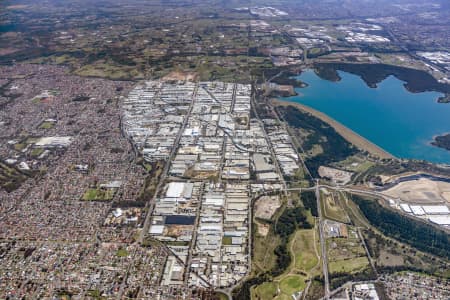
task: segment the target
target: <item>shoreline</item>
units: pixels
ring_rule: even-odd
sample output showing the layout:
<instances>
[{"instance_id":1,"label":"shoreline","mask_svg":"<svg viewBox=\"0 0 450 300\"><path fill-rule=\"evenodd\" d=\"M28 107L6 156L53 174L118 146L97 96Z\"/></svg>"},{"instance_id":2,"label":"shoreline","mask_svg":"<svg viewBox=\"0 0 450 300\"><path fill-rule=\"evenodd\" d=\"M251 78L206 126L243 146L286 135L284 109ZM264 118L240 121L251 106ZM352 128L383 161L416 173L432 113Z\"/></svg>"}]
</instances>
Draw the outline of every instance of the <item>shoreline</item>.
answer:
<instances>
[{"instance_id":1,"label":"shoreline","mask_svg":"<svg viewBox=\"0 0 450 300\"><path fill-rule=\"evenodd\" d=\"M328 124L336 130L336 132L349 142L361 150L366 151L382 159L387 158L397 158L391 154L377 145L373 143L337 121L325 114L319 111L305 105L296 102L292 102L285 100L275 99L271 99L271 101L274 105L283 106L293 106L305 112L307 112L318 118L324 122Z\"/></svg>"},{"instance_id":2,"label":"shoreline","mask_svg":"<svg viewBox=\"0 0 450 300\"><path fill-rule=\"evenodd\" d=\"M444 132L446 133L438 134L434 135L429 143L429 145L446 151L450 151L450 148L446 148L446 147L441 145L437 142L437 138L442 137L450 136L450 132Z\"/></svg>"}]
</instances>

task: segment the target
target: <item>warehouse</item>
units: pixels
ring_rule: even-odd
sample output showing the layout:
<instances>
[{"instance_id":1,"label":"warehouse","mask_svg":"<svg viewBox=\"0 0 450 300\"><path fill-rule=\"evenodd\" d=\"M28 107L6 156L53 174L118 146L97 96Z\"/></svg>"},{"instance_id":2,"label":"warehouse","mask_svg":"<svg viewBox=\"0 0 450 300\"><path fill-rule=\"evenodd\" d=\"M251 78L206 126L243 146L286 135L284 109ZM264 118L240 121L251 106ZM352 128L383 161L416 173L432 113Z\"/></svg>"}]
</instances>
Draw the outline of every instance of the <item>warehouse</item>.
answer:
<instances>
[{"instance_id":1,"label":"warehouse","mask_svg":"<svg viewBox=\"0 0 450 300\"><path fill-rule=\"evenodd\" d=\"M449 214L450 212L449 208L447 206L443 205L429 205L427 206L422 206L422 207L426 214Z\"/></svg>"}]
</instances>

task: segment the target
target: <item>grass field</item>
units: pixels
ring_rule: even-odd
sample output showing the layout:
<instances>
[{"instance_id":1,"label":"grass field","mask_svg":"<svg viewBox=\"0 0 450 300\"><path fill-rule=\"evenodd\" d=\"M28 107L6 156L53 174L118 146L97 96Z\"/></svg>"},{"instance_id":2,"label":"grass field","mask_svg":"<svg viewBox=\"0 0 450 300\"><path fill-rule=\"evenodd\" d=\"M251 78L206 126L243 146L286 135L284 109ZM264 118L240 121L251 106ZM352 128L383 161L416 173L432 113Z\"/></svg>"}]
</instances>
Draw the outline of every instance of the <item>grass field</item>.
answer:
<instances>
[{"instance_id":1,"label":"grass field","mask_svg":"<svg viewBox=\"0 0 450 300\"><path fill-rule=\"evenodd\" d=\"M314 237L314 228L309 230L298 230L295 237L292 242L292 251L295 256L295 268L303 271L308 272L317 265L318 261L317 256L315 252Z\"/></svg>"},{"instance_id":2,"label":"grass field","mask_svg":"<svg viewBox=\"0 0 450 300\"><path fill-rule=\"evenodd\" d=\"M86 65L75 71L75 74L80 76L99 77L104 77L112 79L127 79L131 78L135 79L139 79L143 78L143 74L140 73L136 68L129 66L116 65L112 62L108 61L98 61L94 63Z\"/></svg>"},{"instance_id":3,"label":"grass field","mask_svg":"<svg viewBox=\"0 0 450 300\"><path fill-rule=\"evenodd\" d=\"M88 188L82 197L82 200L87 201L109 201L113 199L115 192L114 190L108 189L92 188Z\"/></svg>"},{"instance_id":4,"label":"grass field","mask_svg":"<svg viewBox=\"0 0 450 300\"><path fill-rule=\"evenodd\" d=\"M129 254L125 248L122 248L118 249L118 250L116 254L119 257L127 257Z\"/></svg>"},{"instance_id":5,"label":"grass field","mask_svg":"<svg viewBox=\"0 0 450 300\"><path fill-rule=\"evenodd\" d=\"M306 287L305 278L304 276L298 275L288 275L281 280L279 286L281 293L291 297L292 294L302 290Z\"/></svg>"},{"instance_id":6,"label":"grass field","mask_svg":"<svg viewBox=\"0 0 450 300\"><path fill-rule=\"evenodd\" d=\"M360 238L334 238L326 242L329 248L329 252L331 256L330 259L331 260L349 259L354 257L365 256L365 251L363 247L360 243ZM336 245L334 247L330 247L331 243Z\"/></svg>"},{"instance_id":7,"label":"grass field","mask_svg":"<svg viewBox=\"0 0 450 300\"><path fill-rule=\"evenodd\" d=\"M360 212L358 207L351 201L351 195L347 194L341 193L341 203L344 208L346 212L353 222L355 226L362 227L366 227L366 228L370 227L369 223L365 217Z\"/></svg>"},{"instance_id":8,"label":"grass field","mask_svg":"<svg viewBox=\"0 0 450 300\"><path fill-rule=\"evenodd\" d=\"M34 157L38 157L40 155L44 152L44 149L42 148L35 148L31 151L30 155Z\"/></svg>"},{"instance_id":9,"label":"grass field","mask_svg":"<svg viewBox=\"0 0 450 300\"><path fill-rule=\"evenodd\" d=\"M269 233L264 237L256 233L254 239L253 260L252 258L253 266L253 270L257 272L263 271L262 272L270 270L275 265L276 261L276 257L274 253L275 248L279 245L280 241L279 237L273 234L272 230L269 230Z\"/></svg>"},{"instance_id":10,"label":"grass field","mask_svg":"<svg viewBox=\"0 0 450 300\"><path fill-rule=\"evenodd\" d=\"M314 229L298 229L291 237L287 247L292 258L291 264L285 272L281 275L252 289L252 299L263 300L275 299L280 300L291 300L294 293L304 290L306 286L306 280L316 275L321 271L316 268L319 262L316 252L318 245L317 231L315 227ZM274 266L276 257L273 252L280 241L270 233L264 238L258 235L254 237L259 240L254 245L254 255L253 262L257 269L256 271L270 270L271 266Z\"/></svg>"},{"instance_id":11,"label":"grass field","mask_svg":"<svg viewBox=\"0 0 450 300\"><path fill-rule=\"evenodd\" d=\"M217 300L228 300L228 296L224 294L219 292L215 292L214 295L215 296Z\"/></svg>"},{"instance_id":12,"label":"grass field","mask_svg":"<svg viewBox=\"0 0 450 300\"><path fill-rule=\"evenodd\" d=\"M25 149L27 145L23 143L16 143L18 144L14 144L14 149L17 151L21 151Z\"/></svg>"},{"instance_id":13,"label":"grass field","mask_svg":"<svg viewBox=\"0 0 450 300\"><path fill-rule=\"evenodd\" d=\"M329 262L329 269L330 273L340 273L338 272L352 273L360 271L368 267L369 263L368 259L364 256L365 257L358 257L349 259L334 261Z\"/></svg>"},{"instance_id":14,"label":"grass field","mask_svg":"<svg viewBox=\"0 0 450 300\"><path fill-rule=\"evenodd\" d=\"M231 245L232 243L232 238L228 236L224 236L222 239L222 245Z\"/></svg>"},{"instance_id":15,"label":"grass field","mask_svg":"<svg viewBox=\"0 0 450 300\"><path fill-rule=\"evenodd\" d=\"M263 300L270 300L274 299L277 295L277 290L278 286L276 283L272 282L266 282L252 289L252 299Z\"/></svg>"},{"instance_id":16,"label":"grass field","mask_svg":"<svg viewBox=\"0 0 450 300\"><path fill-rule=\"evenodd\" d=\"M323 153L324 151L321 145L318 144L314 144L316 145L313 145L312 149L308 151L307 150L307 154L311 157L313 157Z\"/></svg>"},{"instance_id":17,"label":"grass field","mask_svg":"<svg viewBox=\"0 0 450 300\"><path fill-rule=\"evenodd\" d=\"M334 167L341 168L349 171L356 172L358 173L367 171L370 167L371 167L376 164L375 163L367 159L367 157L359 153L358 154L351 156L344 160L340 162L333 164Z\"/></svg>"},{"instance_id":18,"label":"grass field","mask_svg":"<svg viewBox=\"0 0 450 300\"><path fill-rule=\"evenodd\" d=\"M6 191L10 192L18 188L21 184L23 182L28 178L26 175L14 167L8 165L4 163L0 160L0 188L4 188Z\"/></svg>"},{"instance_id":19,"label":"grass field","mask_svg":"<svg viewBox=\"0 0 450 300\"><path fill-rule=\"evenodd\" d=\"M318 264L319 261L316 252L317 242L316 229L298 229L292 236L289 242L288 247L292 259L291 264L287 270L281 275L274 279L273 282L267 282L254 289L254 293L252 295L252 299L266 300L270 299L285 300L291 300L294 293L304 290L306 286L306 280L310 277L316 276L315 268Z\"/></svg>"},{"instance_id":20,"label":"grass field","mask_svg":"<svg viewBox=\"0 0 450 300\"><path fill-rule=\"evenodd\" d=\"M49 129L53 128L55 124L54 122L45 121L38 127L41 129Z\"/></svg>"}]
</instances>

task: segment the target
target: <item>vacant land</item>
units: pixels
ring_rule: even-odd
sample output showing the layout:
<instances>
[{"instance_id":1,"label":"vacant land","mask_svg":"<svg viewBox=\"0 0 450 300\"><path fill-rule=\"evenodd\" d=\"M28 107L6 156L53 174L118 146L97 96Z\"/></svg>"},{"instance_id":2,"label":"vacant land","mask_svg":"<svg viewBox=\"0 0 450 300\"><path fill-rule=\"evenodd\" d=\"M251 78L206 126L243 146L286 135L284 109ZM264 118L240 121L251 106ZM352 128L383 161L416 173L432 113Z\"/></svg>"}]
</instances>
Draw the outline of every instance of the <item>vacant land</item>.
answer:
<instances>
[{"instance_id":1,"label":"vacant land","mask_svg":"<svg viewBox=\"0 0 450 300\"><path fill-rule=\"evenodd\" d=\"M447 262L418 251L415 249L407 245L387 237L382 234L371 229L361 230L365 240L371 256L375 261L379 271L385 270L389 271L396 270L412 270L424 272L430 274L434 274L448 278L450 277L449 266Z\"/></svg>"},{"instance_id":2,"label":"vacant land","mask_svg":"<svg viewBox=\"0 0 450 300\"><path fill-rule=\"evenodd\" d=\"M329 254L330 256L329 261L340 261L359 258L360 257L365 257L365 251L361 244L360 240L356 234L355 229L351 228L350 231L352 237L344 238L331 238L328 242Z\"/></svg>"},{"instance_id":3,"label":"vacant land","mask_svg":"<svg viewBox=\"0 0 450 300\"><path fill-rule=\"evenodd\" d=\"M266 283L255 289L258 295L262 295L269 288L276 293L277 297L272 299L292 299L292 294L302 291L306 288L306 281L320 274L320 269L316 269L319 264L318 247L317 241L318 242L316 229L298 229L292 236L288 244L289 255L292 257L291 262L289 266L282 275L278 276L270 283Z\"/></svg>"},{"instance_id":4,"label":"vacant land","mask_svg":"<svg viewBox=\"0 0 450 300\"><path fill-rule=\"evenodd\" d=\"M281 200L280 202L279 196L263 196L257 200L255 204L255 217L261 219L266 220L270 220L274 214L281 205Z\"/></svg>"},{"instance_id":5,"label":"vacant land","mask_svg":"<svg viewBox=\"0 0 450 300\"><path fill-rule=\"evenodd\" d=\"M421 179L402 182L391 188L385 191L384 190L384 194L394 198L399 198L405 202L416 203L424 203L428 204L435 203L450 203L450 183L422 178Z\"/></svg>"},{"instance_id":6,"label":"vacant land","mask_svg":"<svg viewBox=\"0 0 450 300\"><path fill-rule=\"evenodd\" d=\"M357 154L347 158L347 159L337 163L336 163L332 165L338 168L353 172L357 172L358 173L367 171L367 170L375 164L373 161L368 160L367 156L361 154Z\"/></svg>"},{"instance_id":7,"label":"vacant land","mask_svg":"<svg viewBox=\"0 0 450 300\"><path fill-rule=\"evenodd\" d=\"M354 281L374 279L374 273L364 248L355 228L347 225L349 235L345 238L331 238L327 240L328 256L328 267L331 287L334 289L349 281Z\"/></svg>"},{"instance_id":8,"label":"vacant land","mask_svg":"<svg viewBox=\"0 0 450 300\"><path fill-rule=\"evenodd\" d=\"M272 282L266 282L252 290L252 299L259 300L270 300L274 299L277 295L277 289L278 287L276 283Z\"/></svg>"},{"instance_id":9,"label":"vacant land","mask_svg":"<svg viewBox=\"0 0 450 300\"><path fill-rule=\"evenodd\" d=\"M270 271L274 267L276 263L276 259L275 250L280 243L280 238L274 234L272 229L269 229L267 235L263 236L258 233L254 234L253 253L253 257L252 262L255 266L251 269L256 273Z\"/></svg>"},{"instance_id":10,"label":"vacant land","mask_svg":"<svg viewBox=\"0 0 450 300\"><path fill-rule=\"evenodd\" d=\"M345 171L338 169L322 166L320 166L318 171L320 176L323 178L326 178L337 184L344 185L351 181L351 176L352 178L353 173Z\"/></svg>"},{"instance_id":11,"label":"vacant land","mask_svg":"<svg viewBox=\"0 0 450 300\"><path fill-rule=\"evenodd\" d=\"M333 191L325 191L325 189L322 193L322 197L323 201L321 203L323 207L323 211L326 218L331 219L338 222L345 223L349 223L350 221L348 216L344 210L341 206L341 201L343 201L341 194Z\"/></svg>"},{"instance_id":12,"label":"vacant land","mask_svg":"<svg viewBox=\"0 0 450 300\"><path fill-rule=\"evenodd\" d=\"M93 64L84 66L75 72L76 75L92 77L98 77L114 79L127 79L131 78L136 79L141 79L144 77L143 74L138 72L135 67L129 67L121 65L117 65L111 62L104 62L100 61Z\"/></svg>"},{"instance_id":13,"label":"vacant land","mask_svg":"<svg viewBox=\"0 0 450 300\"><path fill-rule=\"evenodd\" d=\"M5 190L9 192L14 190L18 188L28 177L28 176L19 170L0 161L0 187L5 189Z\"/></svg>"},{"instance_id":14,"label":"vacant land","mask_svg":"<svg viewBox=\"0 0 450 300\"><path fill-rule=\"evenodd\" d=\"M115 192L115 190L111 189L93 188L89 188L82 196L82 200L87 201L109 201L113 199Z\"/></svg>"},{"instance_id":15,"label":"vacant land","mask_svg":"<svg viewBox=\"0 0 450 300\"><path fill-rule=\"evenodd\" d=\"M50 129L54 127L55 123L53 122L48 121L44 121L39 127L41 129Z\"/></svg>"},{"instance_id":16,"label":"vacant land","mask_svg":"<svg viewBox=\"0 0 450 300\"><path fill-rule=\"evenodd\" d=\"M281 280L279 286L281 293L286 295L289 296L304 289L306 285L305 282L305 277L300 275L288 275Z\"/></svg>"},{"instance_id":17,"label":"vacant land","mask_svg":"<svg viewBox=\"0 0 450 300\"><path fill-rule=\"evenodd\" d=\"M253 271L255 275L264 272L270 272L273 277L255 286L251 289L252 299L292 299L292 294L303 290L306 286L306 280L317 275L320 270L315 270L319 263L319 259L317 249L317 234L316 230L313 226L314 220L309 211L300 206L293 208L283 207L285 208L274 216L273 222L274 222L265 238L258 233L254 233L253 256ZM255 229L256 232L260 230Z\"/></svg>"},{"instance_id":18,"label":"vacant land","mask_svg":"<svg viewBox=\"0 0 450 300\"><path fill-rule=\"evenodd\" d=\"M316 238L314 229L306 229L304 230L298 230L293 238L291 247L292 253L294 258L292 267L300 271L309 272L317 265L318 261L318 256L315 244Z\"/></svg>"},{"instance_id":19,"label":"vacant land","mask_svg":"<svg viewBox=\"0 0 450 300\"><path fill-rule=\"evenodd\" d=\"M362 270L368 267L369 263L367 257L356 257L358 258L344 259L346 260L333 261L329 262L329 269L330 273L336 273L343 272L348 273L357 272Z\"/></svg>"},{"instance_id":20,"label":"vacant land","mask_svg":"<svg viewBox=\"0 0 450 300\"><path fill-rule=\"evenodd\" d=\"M157 161L150 164L142 162L141 163L147 171L148 173L147 177L145 178L144 185L139 195L137 200L140 201L147 202L151 200L155 192L164 167L164 161Z\"/></svg>"}]
</instances>

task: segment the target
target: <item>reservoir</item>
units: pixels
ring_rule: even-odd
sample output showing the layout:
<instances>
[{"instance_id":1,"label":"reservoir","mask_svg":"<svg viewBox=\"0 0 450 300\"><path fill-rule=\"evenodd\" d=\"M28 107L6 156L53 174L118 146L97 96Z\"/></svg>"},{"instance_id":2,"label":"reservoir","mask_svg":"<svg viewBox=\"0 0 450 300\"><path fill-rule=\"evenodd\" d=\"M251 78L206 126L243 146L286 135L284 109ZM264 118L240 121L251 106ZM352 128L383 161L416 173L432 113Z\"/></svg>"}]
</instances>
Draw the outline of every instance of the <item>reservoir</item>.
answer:
<instances>
[{"instance_id":1,"label":"reservoir","mask_svg":"<svg viewBox=\"0 0 450 300\"><path fill-rule=\"evenodd\" d=\"M388 77L375 88L369 88L359 76L339 71L341 81L335 82L322 79L316 75L313 70L307 70L296 78L308 84L306 88L296 88L297 96L282 98L289 101L301 103L324 113L397 157L402 158L422 159L437 163L450 163L450 151L435 147L430 144L434 136L450 132L450 104L437 103L437 98L443 94L435 92L413 93L407 91L404 87L404 83L393 76Z\"/></svg>"}]
</instances>

